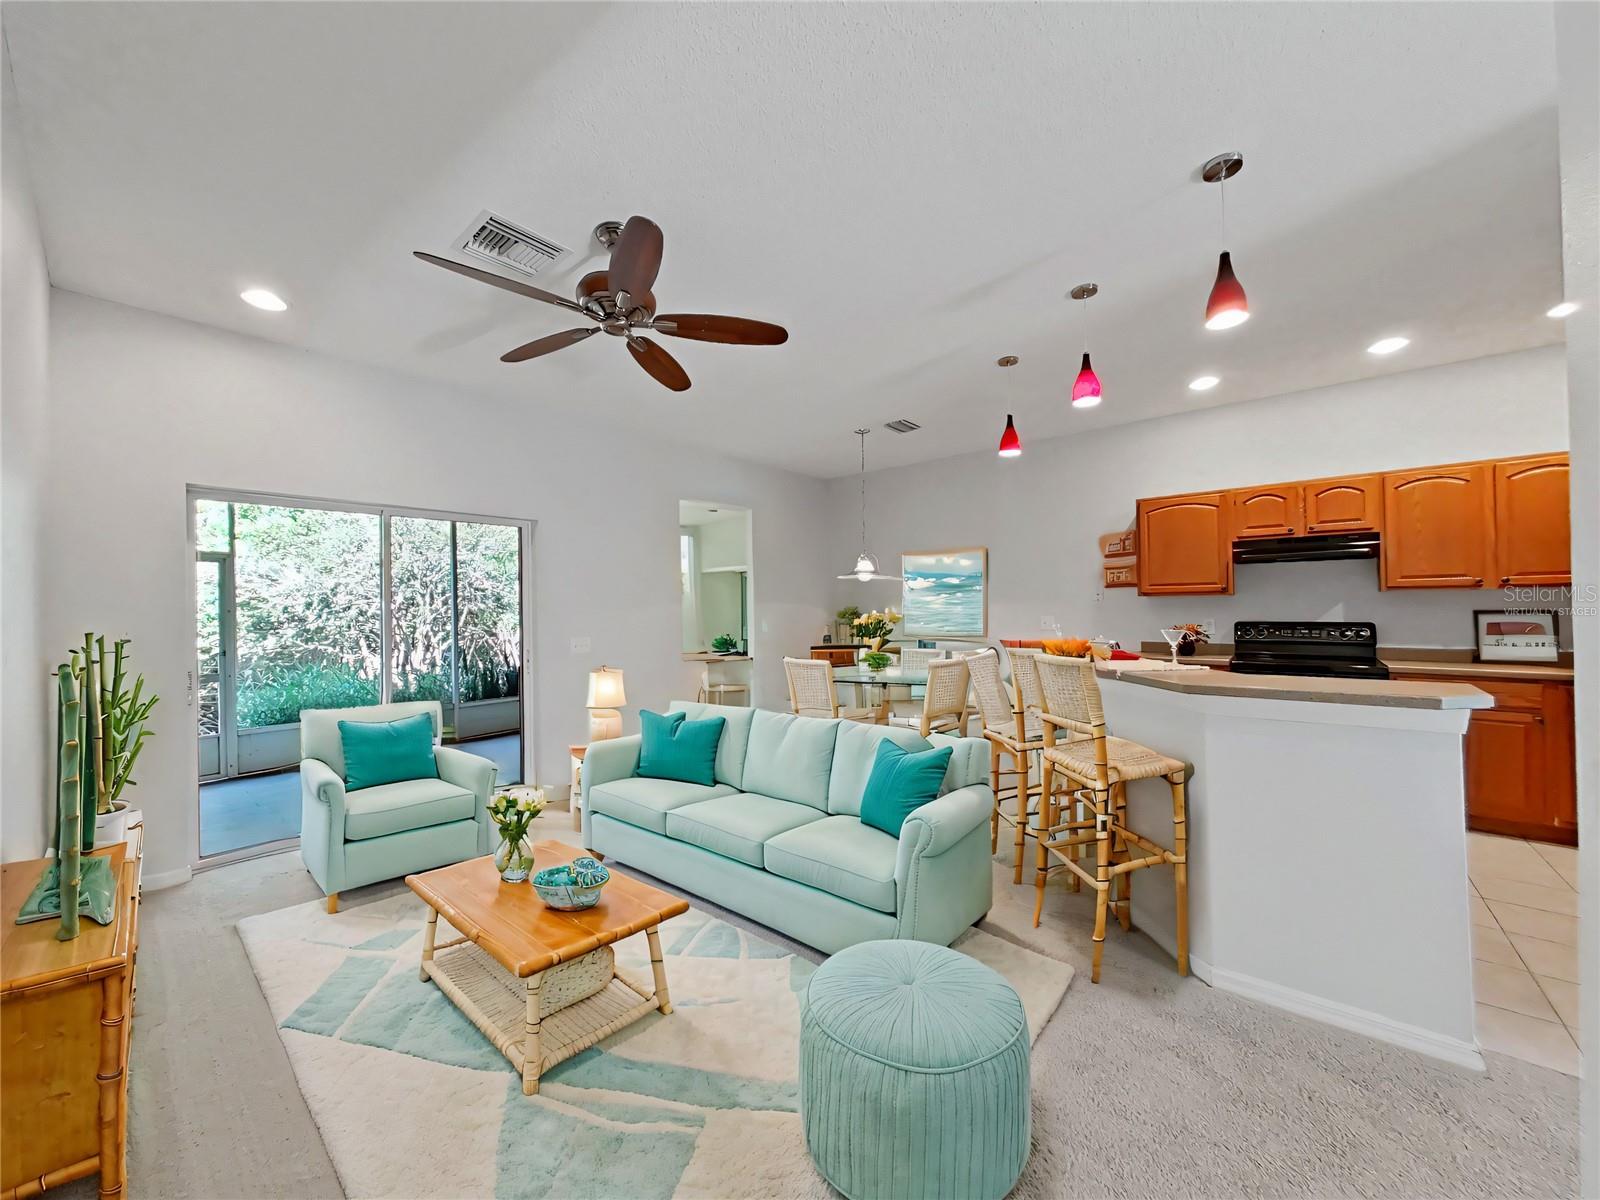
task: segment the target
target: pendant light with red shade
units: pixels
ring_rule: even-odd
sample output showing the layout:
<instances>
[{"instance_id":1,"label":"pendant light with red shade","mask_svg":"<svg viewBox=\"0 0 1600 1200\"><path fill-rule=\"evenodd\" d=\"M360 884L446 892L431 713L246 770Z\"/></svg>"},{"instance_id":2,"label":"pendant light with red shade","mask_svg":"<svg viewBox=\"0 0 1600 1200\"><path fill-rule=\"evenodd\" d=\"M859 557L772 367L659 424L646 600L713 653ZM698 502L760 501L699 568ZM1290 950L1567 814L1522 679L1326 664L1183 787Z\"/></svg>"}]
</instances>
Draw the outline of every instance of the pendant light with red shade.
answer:
<instances>
[{"instance_id":1,"label":"pendant light with red shade","mask_svg":"<svg viewBox=\"0 0 1600 1200\"><path fill-rule=\"evenodd\" d=\"M1208 330L1218 331L1235 327L1245 322L1250 315L1246 294L1234 271L1229 250L1223 249L1220 254L1217 275L1207 303L1205 325ZM1229 152L1210 159L1202 168L1202 180L1219 186L1223 245L1227 242L1225 191L1226 180L1239 173L1243 165L1242 154Z\"/></svg>"},{"instance_id":2,"label":"pendant light with red shade","mask_svg":"<svg viewBox=\"0 0 1600 1200\"><path fill-rule=\"evenodd\" d=\"M1098 285L1092 282L1078 285L1071 290L1070 297L1083 303L1084 348L1080 369L1074 381L1071 396L1072 406L1078 408L1094 407L1101 402L1102 394L1101 382L1092 367L1088 345L1088 318L1087 301L1098 293Z\"/></svg>"},{"instance_id":3,"label":"pendant light with red shade","mask_svg":"<svg viewBox=\"0 0 1600 1200\"><path fill-rule=\"evenodd\" d=\"M1014 424L1013 414L1008 412L1005 426L998 446L997 455L1001 458L1014 458L1022 455L1022 443ZM1002 368L1010 368L1016 366L1019 361L1016 355L1007 355L997 359L997 365ZM1011 377L1008 370L1006 387L1008 402L1012 399Z\"/></svg>"}]
</instances>

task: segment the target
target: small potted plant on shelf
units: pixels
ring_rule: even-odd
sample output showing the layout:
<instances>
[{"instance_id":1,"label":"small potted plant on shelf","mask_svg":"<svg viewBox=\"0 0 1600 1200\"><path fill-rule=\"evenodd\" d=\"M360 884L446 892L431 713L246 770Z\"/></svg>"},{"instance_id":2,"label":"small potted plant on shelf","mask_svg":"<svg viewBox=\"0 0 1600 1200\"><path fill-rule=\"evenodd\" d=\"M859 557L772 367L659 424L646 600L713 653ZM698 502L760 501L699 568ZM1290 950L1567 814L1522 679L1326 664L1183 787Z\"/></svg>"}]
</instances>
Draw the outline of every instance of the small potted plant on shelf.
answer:
<instances>
[{"instance_id":1,"label":"small potted plant on shelf","mask_svg":"<svg viewBox=\"0 0 1600 1200\"><path fill-rule=\"evenodd\" d=\"M738 653L739 645L737 639L729 634L720 634L713 638L711 648L714 653L722 655L731 655Z\"/></svg>"},{"instance_id":2,"label":"small potted plant on shelf","mask_svg":"<svg viewBox=\"0 0 1600 1200\"><path fill-rule=\"evenodd\" d=\"M857 615L852 622L854 632L868 647L871 652L882 652L886 641L903 616L891 607L881 611L874 610L865 614Z\"/></svg>"},{"instance_id":3,"label":"small potted plant on shelf","mask_svg":"<svg viewBox=\"0 0 1600 1200\"><path fill-rule=\"evenodd\" d=\"M547 800L543 789L536 787L516 787L497 791L488 805L488 812L498 830L500 841L494 860L503 880L512 883L525 882L533 870L533 849L527 833L532 821L540 816L547 806Z\"/></svg>"},{"instance_id":4,"label":"small potted plant on shelf","mask_svg":"<svg viewBox=\"0 0 1600 1200\"><path fill-rule=\"evenodd\" d=\"M861 611L857 605L847 605L836 612L836 636L838 641L847 643L854 635L854 620L861 615Z\"/></svg>"}]
</instances>

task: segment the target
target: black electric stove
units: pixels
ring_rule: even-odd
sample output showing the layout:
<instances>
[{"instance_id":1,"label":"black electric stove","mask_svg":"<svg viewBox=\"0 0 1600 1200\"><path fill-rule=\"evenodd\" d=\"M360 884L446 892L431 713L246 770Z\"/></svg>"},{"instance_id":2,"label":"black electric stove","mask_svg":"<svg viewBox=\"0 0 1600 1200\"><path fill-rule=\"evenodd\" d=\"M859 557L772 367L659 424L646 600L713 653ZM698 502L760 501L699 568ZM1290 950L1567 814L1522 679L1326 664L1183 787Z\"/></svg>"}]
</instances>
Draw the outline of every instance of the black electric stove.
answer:
<instances>
[{"instance_id":1,"label":"black electric stove","mask_svg":"<svg viewBox=\"0 0 1600 1200\"><path fill-rule=\"evenodd\" d=\"M1376 625L1366 622L1295 622L1245 621L1234 624L1234 654L1230 661L1230 671L1241 673L1388 679L1390 671L1377 657Z\"/></svg>"}]
</instances>

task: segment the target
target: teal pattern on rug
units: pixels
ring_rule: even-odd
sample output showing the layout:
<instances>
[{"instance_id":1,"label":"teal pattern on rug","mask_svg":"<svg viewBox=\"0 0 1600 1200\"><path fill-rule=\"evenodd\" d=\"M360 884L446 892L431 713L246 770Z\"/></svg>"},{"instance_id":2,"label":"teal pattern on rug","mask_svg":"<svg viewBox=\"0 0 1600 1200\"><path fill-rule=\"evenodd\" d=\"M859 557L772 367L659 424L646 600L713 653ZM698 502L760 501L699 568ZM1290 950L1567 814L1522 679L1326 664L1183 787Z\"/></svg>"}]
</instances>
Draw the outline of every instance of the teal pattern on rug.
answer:
<instances>
[{"instance_id":1,"label":"teal pattern on rug","mask_svg":"<svg viewBox=\"0 0 1600 1200\"><path fill-rule=\"evenodd\" d=\"M631 1032L661 1018L653 1016L543 1073L540 1097L523 1096L519 1074L435 985L417 978L419 919L342 948L348 954L281 1023L281 1027L454 1067L506 1076L495 1163L497 1197L629 1197L635 1200L664 1200L672 1195L694 1155L697 1139L712 1111L799 1113L798 1079L762 1079L693 1064L638 1059L606 1049L613 1041L625 1047ZM785 992L799 994L816 968L812 962L719 919L694 911L662 929L666 958L774 963ZM713 993L674 995L681 1008L728 1008L730 1020L739 1021L741 998Z\"/></svg>"}]
</instances>

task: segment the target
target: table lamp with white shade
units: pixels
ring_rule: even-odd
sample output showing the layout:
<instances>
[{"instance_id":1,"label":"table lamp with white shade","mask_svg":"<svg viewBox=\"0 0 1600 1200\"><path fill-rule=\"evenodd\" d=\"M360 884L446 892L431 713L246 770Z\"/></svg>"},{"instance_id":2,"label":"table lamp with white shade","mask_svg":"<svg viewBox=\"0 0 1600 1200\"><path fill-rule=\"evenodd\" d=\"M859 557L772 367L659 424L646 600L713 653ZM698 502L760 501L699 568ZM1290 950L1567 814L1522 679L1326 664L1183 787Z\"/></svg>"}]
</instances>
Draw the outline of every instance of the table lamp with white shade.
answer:
<instances>
[{"instance_id":1,"label":"table lamp with white shade","mask_svg":"<svg viewBox=\"0 0 1600 1200\"><path fill-rule=\"evenodd\" d=\"M589 738L591 742L620 737L622 732L621 716L617 709L626 703L623 670L602 665L590 672L586 706L590 712Z\"/></svg>"}]
</instances>

